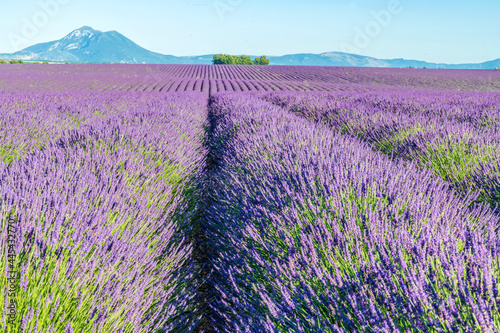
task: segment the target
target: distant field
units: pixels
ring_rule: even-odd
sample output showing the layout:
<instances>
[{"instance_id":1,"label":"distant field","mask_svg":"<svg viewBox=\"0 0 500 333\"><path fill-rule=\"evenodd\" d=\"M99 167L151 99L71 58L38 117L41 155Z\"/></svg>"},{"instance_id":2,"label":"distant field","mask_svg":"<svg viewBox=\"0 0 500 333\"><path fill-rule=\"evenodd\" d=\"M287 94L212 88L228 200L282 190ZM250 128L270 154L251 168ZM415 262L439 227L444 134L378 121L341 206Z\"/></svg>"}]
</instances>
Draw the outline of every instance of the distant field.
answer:
<instances>
[{"instance_id":1,"label":"distant field","mask_svg":"<svg viewBox=\"0 0 500 333\"><path fill-rule=\"evenodd\" d=\"M0 66L0 90L32 90L57 91L80 90L113 91L156 91L169 92L198 91L209 93L224 91L302 91L379 90L388 87L425 88L460 91L500 91L500 71L488 70L387 69L369 68L334 67L284 66L196 65L105 65L27 64L21 65L5 64Z\"/></svg>"},{"instance_id":2,"label":"distant field","mask_svg":"<svg viewBox=\"0 0 500 333\"><path fill-rule=\"evenodd\" d=\"M0 325L6 332L308 332L500 332L500 71L482 71L266 66L144 65L66 65L0 64L0 288L5 306L0 308Z\"/></svg>"}]
</instances>

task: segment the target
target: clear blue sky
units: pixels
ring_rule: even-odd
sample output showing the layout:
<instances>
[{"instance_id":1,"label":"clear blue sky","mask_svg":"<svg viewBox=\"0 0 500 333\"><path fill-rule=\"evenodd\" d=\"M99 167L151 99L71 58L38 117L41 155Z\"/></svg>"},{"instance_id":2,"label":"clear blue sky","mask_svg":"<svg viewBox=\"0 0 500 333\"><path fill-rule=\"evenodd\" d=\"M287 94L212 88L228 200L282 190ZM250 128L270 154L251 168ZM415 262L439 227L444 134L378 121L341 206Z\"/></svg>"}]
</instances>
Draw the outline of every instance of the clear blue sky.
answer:
<instances>
[{"instance_id":1,"label":"clear blue sky","mask_svg":"<svg viewBox=\"0 0 500 333\"><path fill-rule=\"evenodd\" d=\"M346 0L165 0L144 0L140 1L122 0L16 0L2 2L0 14L0 53L13 52L33 44L59 39L76 28L86 25L102 31L116 30L149 50L172 55L197 55L215 53L280 55L294 53L319 53L333 51L355 51L360 54L382 58L401 58L450 63L480 62L500 58L500 0ZM45 20L41 3L59 3L50 17ZM34 21L34 15L38 20L39 28L29 36L23 33L23 26ZM384 15L378 24L373 14L389 10L392 2L400 3L389 17ZM15 37L22 37L22 41L12 42Z\"/></svg>"}]
</instances>

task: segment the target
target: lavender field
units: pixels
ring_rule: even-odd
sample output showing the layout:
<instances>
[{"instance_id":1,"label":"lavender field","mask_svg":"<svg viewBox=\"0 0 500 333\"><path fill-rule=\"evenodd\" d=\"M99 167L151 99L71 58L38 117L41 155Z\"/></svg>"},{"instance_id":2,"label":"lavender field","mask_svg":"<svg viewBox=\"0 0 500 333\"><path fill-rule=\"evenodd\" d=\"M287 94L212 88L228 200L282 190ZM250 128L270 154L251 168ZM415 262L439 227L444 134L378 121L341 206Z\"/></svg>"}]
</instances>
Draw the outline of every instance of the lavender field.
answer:
<instances>
[{"instance_id":1,"label":"lavender field","mask_svg":"<svg viewBox=\"0 0 500 333\"><path fill-rule=\"evenodd\" d=\"M480 332L500 332L500 71L480 71L271 66L137 65L8 65L0 65L0 286L4 306L0 308L0 324L5 332Z\"/></svg>"},{"instance_id":2,"label":"lavender field","mask_svg":"<svg viewBox=\"0 0 500 333\"><path fill-rule=\"evenodd\" d=\"M167 92L198 91L211 94L216 92L229 91L241 92L254 91L352 91L381 90L393 87L400 88L464 91L500 92L500 71L488 70L464 70L404 69L302 66L246 66L206 65L162 65L84 64L67 66L63 64L0 64L0 90L9 91L91 91L154 91Z\"/></svg>"}]
</instances>

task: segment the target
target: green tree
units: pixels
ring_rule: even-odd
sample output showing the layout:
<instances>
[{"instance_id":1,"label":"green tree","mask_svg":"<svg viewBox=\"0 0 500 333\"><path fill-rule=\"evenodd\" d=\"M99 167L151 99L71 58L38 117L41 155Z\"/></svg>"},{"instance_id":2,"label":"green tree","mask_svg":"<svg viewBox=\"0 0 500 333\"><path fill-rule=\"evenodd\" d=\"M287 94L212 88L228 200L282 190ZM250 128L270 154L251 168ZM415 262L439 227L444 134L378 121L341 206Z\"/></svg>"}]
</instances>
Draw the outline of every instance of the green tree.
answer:
<instances>
[{"instance_id":1,"label":"green tree","mask_svg":"<svg viewBox=\"0 0 500 333\"><path fill-rule=\"evenodd\" d=\"M214 64L236 64L236 60L234 56L229 55L225 54L216 54L218 55L214 55L212 62Z\"/></svg>"},{"instance_id":2,"label":"green tree","mask_svg":"<svg viewBox=\"0 0 500 333\"><path fill-rule=\"evenodd\" d=\"M269 65L269 61L266 57L265 54L264 56L255 58L254 63L256 65Z\"/></svg>"},{"instance_id":3,"label":"green tree","mask_svg":"<svg viewBox=\"0 0 500 333\"><path fill-rule=\"evenodd\" d=\"M239 56L241 57L236 57L236 64L243 65L253 65L253 63L250 57L248 56Z\"/></svg>"},{"instance_id":4,"label":"green tree","mask_svg":"<svg viewBox=\"0 0 500 333\"><path fill-rule=\"evenodd\" d=\"M8 63L4 60L0 60L0 64L5 64Z\"/></svg>"}]
</instances>

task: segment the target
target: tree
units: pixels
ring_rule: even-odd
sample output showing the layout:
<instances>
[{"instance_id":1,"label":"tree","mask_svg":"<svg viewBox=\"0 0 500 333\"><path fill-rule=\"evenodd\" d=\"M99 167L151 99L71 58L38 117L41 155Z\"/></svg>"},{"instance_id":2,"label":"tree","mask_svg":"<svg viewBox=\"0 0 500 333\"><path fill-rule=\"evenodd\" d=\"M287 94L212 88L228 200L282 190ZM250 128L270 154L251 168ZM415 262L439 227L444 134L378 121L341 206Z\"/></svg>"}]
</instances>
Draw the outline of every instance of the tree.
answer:
<instances>
[{"instance_id":1,"label":"tree","mask_svg":"<svg viewBox=\"0 0 500 333\"><path fill-rule=\"evenodd\" d=\"M236 64L243 65L253 65L253 63L250 57L248 56L239 56L241 57L236 57Z\"/></svg>"},{"instance_id":2,"label":"tree","mask_svg":"<svg viewBox=\"0 0 500 333\"><path fill-rule=\"evenodd\" d=\"M0 64L5 64L8 63L4 60L0 60Z\"/></svg>"},{"instance_id":3,"label":"tree","mask_svg":"<svg viewBox=\"0 0 500 333\"><path fill-rule=\"evenodd\" d=\"M214 55L212 62L214 65L219 64L236 64L235 57L225 54L218 54Z\"/></svg>"},{"instance_id":4,"label":"tree","mask_svg":"<svg viewBox=\"0 0 500 333\"><path fill-rule=\"evenodd\" d=\"M254 63L256 65L269 65L269 61L266 57L265 54L264 56L255 58Z\"/></svg>"}]
</instances>

